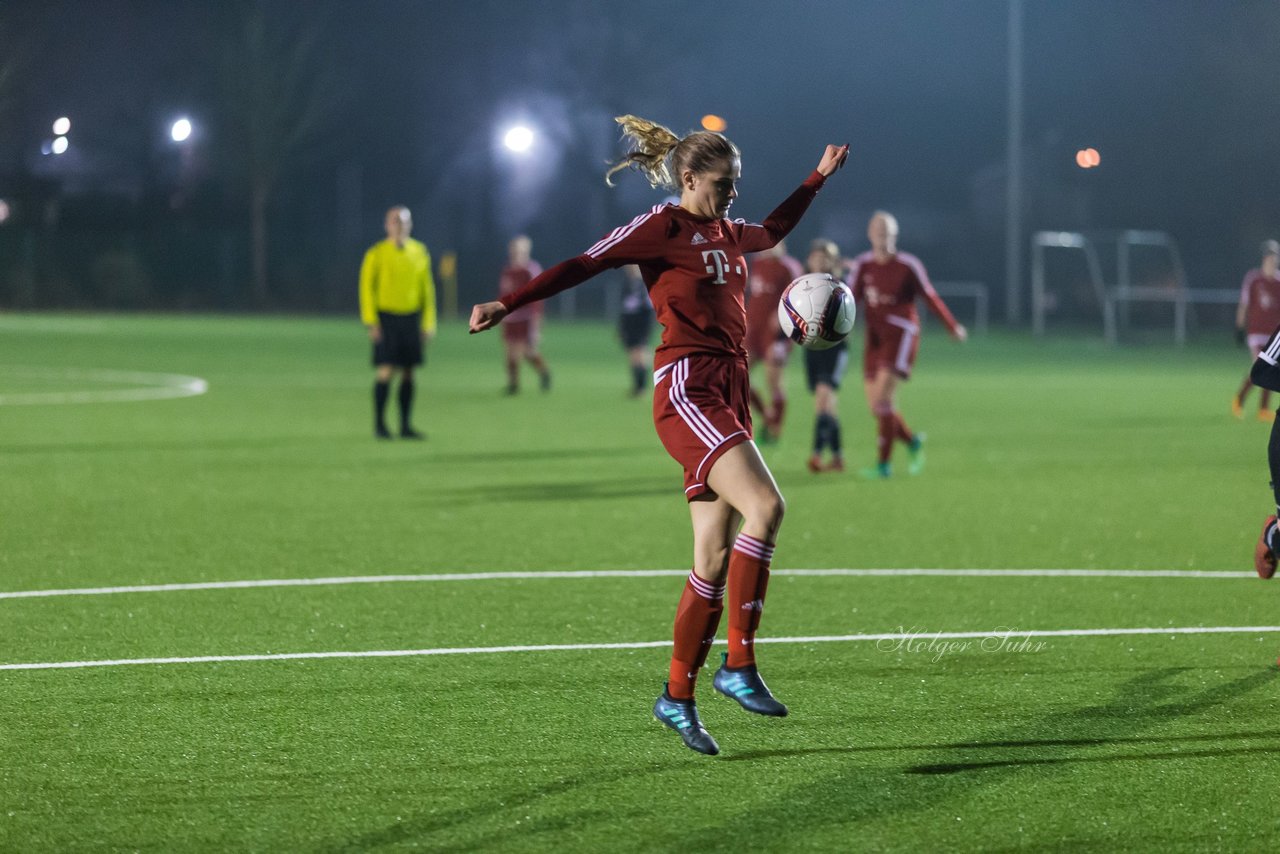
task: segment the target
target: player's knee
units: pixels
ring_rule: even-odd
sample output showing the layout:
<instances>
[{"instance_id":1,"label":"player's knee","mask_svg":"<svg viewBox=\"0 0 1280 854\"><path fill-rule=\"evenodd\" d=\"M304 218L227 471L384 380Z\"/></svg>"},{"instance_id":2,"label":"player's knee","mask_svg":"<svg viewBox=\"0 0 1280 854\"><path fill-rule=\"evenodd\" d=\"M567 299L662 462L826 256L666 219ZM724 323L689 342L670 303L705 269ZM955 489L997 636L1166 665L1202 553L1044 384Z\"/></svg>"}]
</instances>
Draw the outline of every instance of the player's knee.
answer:
<instances>
[{"instance_id":1,"label":"player's knee","mask_svg":"<svg viewBox=\"0 0 1280 854\"><path fill-rule=\"evenodd\" d=\"M744 519L772 532L777 530L780 526L786 510L786 502L782 495L775 490L769 490L759 494L752 503L752 506L743 510Z\"/></svg>"}]
</instances>

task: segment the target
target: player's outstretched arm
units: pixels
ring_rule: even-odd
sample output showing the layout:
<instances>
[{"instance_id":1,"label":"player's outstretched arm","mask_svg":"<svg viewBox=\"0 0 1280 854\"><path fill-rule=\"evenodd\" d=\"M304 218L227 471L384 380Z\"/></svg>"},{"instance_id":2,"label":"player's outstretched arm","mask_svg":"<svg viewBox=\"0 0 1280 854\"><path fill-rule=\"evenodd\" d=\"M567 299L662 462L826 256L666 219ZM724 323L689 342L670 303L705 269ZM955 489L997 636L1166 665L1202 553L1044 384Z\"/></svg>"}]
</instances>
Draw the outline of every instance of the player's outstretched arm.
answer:
<instances>
[{"instance_id":1,"label":"player's outstretched arm","mask_svg":"<svg viewBox=\"0 0 1280 854\"><path fill-rule=\"evenodd\" d=\"M469 330L471 334L481 332L496 326L508 313L507 308L499 301L494 301L474 305L471 314L469 324Z\"/></svg>"},{"instance_id":2,"label":"player's outstretched arm","mask_svg":"<svg viewBox=\"0 0 1280 854\"><path fill-rule=\"evenodd\" d=\"M825 177L829 177L844 165L849 153L849 144L841 146L828 145L816 170Z\"/></svg>"}]
</instances>

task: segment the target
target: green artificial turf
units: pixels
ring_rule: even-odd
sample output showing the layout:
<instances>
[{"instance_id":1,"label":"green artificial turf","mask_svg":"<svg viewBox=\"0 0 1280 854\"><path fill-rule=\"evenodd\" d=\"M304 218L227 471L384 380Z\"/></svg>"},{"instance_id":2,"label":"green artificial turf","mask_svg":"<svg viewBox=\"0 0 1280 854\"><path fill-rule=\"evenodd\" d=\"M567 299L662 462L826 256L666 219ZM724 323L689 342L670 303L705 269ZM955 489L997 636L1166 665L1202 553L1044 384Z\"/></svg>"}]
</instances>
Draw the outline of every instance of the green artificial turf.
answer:
<instances>
[{"instance_id":1,"label":"green artificial turf","mask_svg":"<svg viewBox=\"0 0 1280 854\"><path fill-rule=\"evenodd\" d=\"M899 404L909 424L929 434L926 472L881 482L805 470L813 419L798 357L788 371L791 402L785 434L763 451L788 500L763 627L762 672L794 713L784 720L753 718L702 684L699 707L724 752L713 759L692 754L648 714L667 669L666 641L691 547L680 473L654 436L647 399L628 399L626 362L608 325L551 323L544 336L555 388L504 397L500 338L445 324L419 381L419 423L428 441L378 443L371 438L368 345L356 321L268 318L0 315L0 593L125 585L464 573L667 569L666 574L501 578L0 598L0 664L341 652L454 650L446 654L0 670L0 851L712 850L1275 850L1280 828L1269 807L1280 735L1273 721L1280 631L1026 637L1028 631L1280 626L1273 589L1253 577L806 576L784 570L894 568L1250 571L1252 546L1269 505L1265 424L1229 418L1228 401L1248 363L1242 352L1208 344L1110 349L1094 339L993 334L957 346L933 329ZM102 371L176 374L208 381L203 396L128 402L20 403L24 396L129 390L139 384ZM871 462L875 437L855 373L840 396L850 468ZM624 648L497 652L485 648L611 644Z\"/></svg>"}]
</instances>

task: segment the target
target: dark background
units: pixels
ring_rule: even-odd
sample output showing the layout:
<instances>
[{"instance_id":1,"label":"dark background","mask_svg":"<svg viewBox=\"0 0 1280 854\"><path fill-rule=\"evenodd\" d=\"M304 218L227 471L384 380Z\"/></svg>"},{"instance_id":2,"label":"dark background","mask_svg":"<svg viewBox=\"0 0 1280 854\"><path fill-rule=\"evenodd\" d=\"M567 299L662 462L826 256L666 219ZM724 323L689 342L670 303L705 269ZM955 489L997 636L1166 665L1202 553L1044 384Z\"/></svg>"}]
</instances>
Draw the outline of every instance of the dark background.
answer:
<instances>
[{"instance_id":1,"label":"dark background","mask_svg":"<svg viewBox=\"0 0 1280 854\"><path fill-rule=\"evenodd\" d=\"M901 247L922 256L935 279L983 281L1003 301L1009 4L1004 0L691 3L663 0L635 4L559 1L192 2L188 0L6 0L0 7L0 195L10 210L0 229L0 307L354 311L359 256L381 233L382 212L396 202L412 207L416 234L436 256L456 252L461 305L493 295L508 236L526 230L543 265L577 253L663 196L632 174L605 188L605 163L622 151L612 116L632 112L686 132L707 112L722 115L744 156L736 215L760 220L816 165L825 142L852 144L850 164L824 191L792 240L793 251L822 233L850 254L865 249L865 218L876 207L893 210L902 224ZM1024 11L1024 235L1039 229L1168 231L1179 244L1191 287L1236 288L1264 238L1280 235L1280 2L1260 0L1027 0ZM517 119L537 129L535 148L519 157L501 148L501 133ZM67 154L42 155L54 118L72 118ZM196 131L185 145L171 143L167 128L180 115L190 116ZM1087 145L1099 149L1101 167L1079 170L1074 153ZM575 297L578 312L604 309L589 285Z\"/></svg>"}]
</instances>

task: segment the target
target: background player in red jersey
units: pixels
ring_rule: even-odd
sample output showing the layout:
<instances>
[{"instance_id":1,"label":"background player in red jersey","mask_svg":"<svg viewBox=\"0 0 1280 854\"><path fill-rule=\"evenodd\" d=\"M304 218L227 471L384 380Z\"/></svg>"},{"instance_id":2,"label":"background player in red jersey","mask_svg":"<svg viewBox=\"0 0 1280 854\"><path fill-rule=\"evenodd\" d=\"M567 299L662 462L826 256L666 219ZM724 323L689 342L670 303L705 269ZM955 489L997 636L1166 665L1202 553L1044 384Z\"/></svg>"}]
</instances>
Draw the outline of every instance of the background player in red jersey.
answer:
<instances>
[{"instance_id":1,"label":"background player in red jersey","mask_svg":"<svg viewBox=\"0 0 1280 854\"><path fill-rule=\"evenodd\" d=\"M918 475L924 464L923 435L910 431L895 406L895 394L899 382L910 378L919 345L920 322L915 303L917 297L923 297L930 308L947 326L954 339L963 342L968 338L966 328L957 322L932 286L922 263L914 256L897 250L898 224L893 214L877 210L870 219L867 232L872 249L855 257L850 279L855 297L861 305L865 331L864 360L864 385L867 402L877 422L878 452L876 465L861 472L867 478L887 478L891 475L890 460L895 439L908 445L911 456L909 472Z\"/></svg>"},{"instance_id":2,"label":"background player in red jersey","mask_svg":"<svg viewBox=\"0 0 1280 854\"><path fill-rule=\"evenodd\" d=\"M507 317L503 329L506 367L508 380L506 393L513 395L519 392L519 374L521 362L526 360L538 371L542 391L550 390L551 373L539 349L543 303L535 302L513 312ZM508 264L500 274L499 297L514 293L524 286L542 271L540 265L531 259L531 239L519 234L508 243Z\"/></svg>"},{"instance_id":3,"label":"background player in red jersey","mask_svg":"<svg viewBox=\"0 0 1280 854\"><path fill-rule=\"evenodd\" d=\"M770 398L768 404L753 387L751 391L751 406L764 417L765 423L760 436L762 442L774 441L780 436L786 407L786 398L782 378L793 344L781 331L777 313L781 294L788 284L803 273L800 262L786 253L785 241L780 241L775 247L752 257L748 284L746 345L751 367L762 360L765 365L765 378Z\"/></svg>"},{"instance_id":4,"label":"background player in red jersey","mask_svg":"<svg viewBox=\"0 0 1280 854\"><path fill-rule=\"evenodd\" d=\"M816 170L760 224L726 219L742 169L738 149L721 134L699 131L680 138L666 128L631 115L616 119L636 146L608 175L631 165L654 185L679 190L679 204L663 203L614 230L582 254L552 267L516 293L473 307L470 324L473 334L495 326L512 310L572 287L607 269L637 263L664 332L655 354L654 422L662 445L683 467L694 538L693 566L677 608L668 684L653 706L655 717L679 734L688 747L703 754L718 754L719 747L701 723L694 699L695 682L712 644L723 611L726 579L729 597L729 652L714 679L714 687L753 713L782 716L788 709L773 697L755 668L754 641L763 607L773 551L784 510L784 499L752 439L745 334L746 254L773 246L794 227L828 176L844 165L849 147L827 146Z\"/></svg>"},{"instance_id":5,"label":"background player in red jersey","mask_svg":"<svg viewBox=\"0 0 1280 854\"><path fill-rule=\"evenodd\" d=\"M815 396L815 419L813 451L808 463L809 470L814 473L829 471L839 472L844 470L837 396L849 359L847 338L835 346L824 350L805 350L804 355L808 387ZM840 277L841 258L838 246L832 241L820 237L812 242L806 261L806 273L828 273L836 278ZM823 463L822 454L829 449L831 456L829 463Z\"/></svg>"},{"instance_id":6,"label":"background player in red jersey","mask_svg":"<svg viewBox=\"0 0 1280 854\"><path fill-rule=\"evenodd\" d=\"M1280 324L1280 242L1268 239L1261 246L1262 257L1260 267L1249 271L1244 278L1236 319L1236 327L1250 351L1251 359L1256 360L1273 332ZM1231 412L1237 418L1243 418L1245 399L1253 384L1247 375L1232 401ZM1261 387L1258 420L1273 422L1276 414L1269 408L1270 388Z\"/></svg>"}]
</instances>

